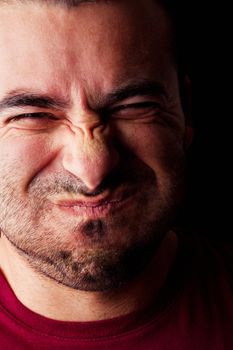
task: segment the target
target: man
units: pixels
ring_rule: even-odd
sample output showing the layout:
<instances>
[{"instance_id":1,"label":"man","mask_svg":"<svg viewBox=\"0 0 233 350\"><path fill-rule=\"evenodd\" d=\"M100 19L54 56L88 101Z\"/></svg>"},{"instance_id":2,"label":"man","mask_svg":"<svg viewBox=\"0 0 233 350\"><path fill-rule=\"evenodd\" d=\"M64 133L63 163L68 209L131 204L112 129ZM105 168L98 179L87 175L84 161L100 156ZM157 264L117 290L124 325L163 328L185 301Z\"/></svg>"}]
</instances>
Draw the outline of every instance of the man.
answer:
<instances>
[{"instance_id":1,"label":"man","mask_svg":"<svg viewBox=\"0 0 233 350\"><path fill-rule=\"evenodd\" d=\"M171 19L163 3L151 0L97 1L13 1L1 2L0 21L0 69L1 73L0 94L0 267L0 337L1 349L230 349L233 345L231 326L233 309L230 300L230 253L217 253L214 247L175 232L172 227L176 213L183 199L185 156L190 140L190 128L179 88L185 86L185 77L181 75L178 56L173 44L173 27Z\"/></svg>"}]
</instances>

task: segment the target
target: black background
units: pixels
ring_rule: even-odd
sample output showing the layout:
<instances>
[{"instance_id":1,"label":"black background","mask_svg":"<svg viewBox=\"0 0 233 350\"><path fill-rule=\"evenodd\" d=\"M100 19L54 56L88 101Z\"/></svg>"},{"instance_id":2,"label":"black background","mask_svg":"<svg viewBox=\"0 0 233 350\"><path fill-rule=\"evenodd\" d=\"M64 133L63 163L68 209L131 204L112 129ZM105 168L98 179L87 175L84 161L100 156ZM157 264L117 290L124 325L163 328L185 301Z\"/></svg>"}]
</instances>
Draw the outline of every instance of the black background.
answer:
<instances>
[{"instance_id":1,"label":"black background","mask_svg":"<svg viewBox=\"0 0 233 350\"><path fill-rule=\"evenodd\" d=\"M194 141L188 152L188 185L187 198L184 211L184 222L190 228L211 237L222 240L233 242L233 235L231 225L233 216L232 209L232 148L231 144L233 139L232 106L233 101L232 56L231 52L233 44L230 11L229 7L223 3L216 5L212 3L203 5L199 0L189 4L189 10L186 15L190 26L187 41L190 59L190 75L192 83L192 116L195 133Z\"/></svg>"}]
</instances>

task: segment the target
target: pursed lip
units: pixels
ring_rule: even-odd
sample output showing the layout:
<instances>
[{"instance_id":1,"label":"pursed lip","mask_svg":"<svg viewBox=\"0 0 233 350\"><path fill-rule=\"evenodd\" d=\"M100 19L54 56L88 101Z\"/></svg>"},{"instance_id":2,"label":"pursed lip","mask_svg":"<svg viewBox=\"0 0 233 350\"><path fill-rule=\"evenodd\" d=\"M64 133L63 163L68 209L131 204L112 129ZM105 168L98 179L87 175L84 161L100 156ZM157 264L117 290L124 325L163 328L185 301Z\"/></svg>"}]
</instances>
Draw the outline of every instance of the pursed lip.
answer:
<instances>
[{"instance_id":1,"label":"pursed lip","mask_svg":"<svg viewBox=\"0 0 233 350\"><path fill-rule=\"evenodd\" d=\"M83 215L87 216L96 217L102 216L114 211L115 210L122 208L125 203L130 199L131 199L135 192L131 191L127 191L123 192L113 195L108 194L106 195L97 196L95 199L86 197L78 198L66 198L59 196L51 201L52 203L59 207L59 208L77 215Z\"/></svg>"},{"instance_id":2,"label":"pursed lip","mask_svg":"<svg viewBox=\"0 0 233 350\"><path fill-rule=\"evenodd\" d=\"M122 199L112 199L114 200L102 199L104 200L94 201L90 201L72 200L61 200L56 203L58 205L66 207L82 207L93 208L103 206L110 204L118 203L122 201Z\"/></svg>"}]
</instances>

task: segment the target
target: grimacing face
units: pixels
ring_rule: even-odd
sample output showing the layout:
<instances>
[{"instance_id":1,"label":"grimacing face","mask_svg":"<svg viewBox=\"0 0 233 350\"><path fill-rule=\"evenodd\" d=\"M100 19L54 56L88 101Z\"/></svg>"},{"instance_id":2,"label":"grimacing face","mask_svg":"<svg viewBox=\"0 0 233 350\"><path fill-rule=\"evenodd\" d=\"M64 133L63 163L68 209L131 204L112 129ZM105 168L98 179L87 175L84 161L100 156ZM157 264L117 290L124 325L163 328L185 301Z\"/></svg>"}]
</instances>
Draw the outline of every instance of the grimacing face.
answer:
<instances>
[{"instance_id":1,"label":"grimacing face","mask_svg":"<svg viewBox=\"0 0 233 350\"><path fill-rule=\"evenodd\" d=\"M44 5L32 3L1 5L0 19L0 228L2 237L38 272L62 284L75 289L94 291L108 290L118 286L137 275L155 252L158 241L163 237L182 198L184 159L185 120L181 106L176 68L171 55L169 21L164 11L152 1L137 0L132 6L130 1L107 3L83 4L75 8L67 9L57 5Z\"/></svg>"}]
</instances>

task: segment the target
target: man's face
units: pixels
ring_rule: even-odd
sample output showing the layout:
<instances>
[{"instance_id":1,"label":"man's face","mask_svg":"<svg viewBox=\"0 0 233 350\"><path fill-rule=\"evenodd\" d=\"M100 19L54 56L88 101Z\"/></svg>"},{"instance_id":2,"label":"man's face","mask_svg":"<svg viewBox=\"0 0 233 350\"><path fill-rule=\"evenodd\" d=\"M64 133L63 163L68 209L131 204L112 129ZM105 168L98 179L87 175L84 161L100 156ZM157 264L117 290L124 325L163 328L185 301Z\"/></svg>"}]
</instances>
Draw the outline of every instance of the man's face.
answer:
<instances>
[{"instance_id":1,"label":"man's face","mask_svg":"<svg viewBox=\"0 0 233 350\"><path fill-rule=\"evenodd\" d=\"M85 4L73 9L36 4L6 5L1 7L0 16L0 225L3 239L14 247L18 253L24 256L33 268L47 276L69 287L86 290L104 290L115 287L137 274L147 261L166 230L182 197L185 123L181 107L176 70L170 50L169 21L161 8L148 0L144 1L109 3Z\"/></svg>"}]
</instances>

